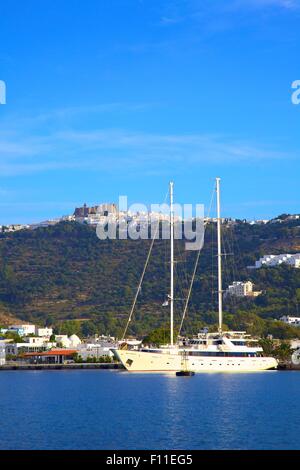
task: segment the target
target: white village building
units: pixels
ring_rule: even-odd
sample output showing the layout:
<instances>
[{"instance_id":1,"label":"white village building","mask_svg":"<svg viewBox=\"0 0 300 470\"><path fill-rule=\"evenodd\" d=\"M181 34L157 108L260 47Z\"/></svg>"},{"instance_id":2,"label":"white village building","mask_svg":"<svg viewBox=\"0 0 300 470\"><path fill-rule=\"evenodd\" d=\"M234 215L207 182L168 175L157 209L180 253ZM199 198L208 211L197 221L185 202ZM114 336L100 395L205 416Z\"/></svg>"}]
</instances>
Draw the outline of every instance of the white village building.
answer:
<instances>
[{"instance_id":1,"label":"white village building","mask_svg":"<svg viewBox=\"0 0 300 470\"><path fill-rule=\"evenodd\" d=\"M255 291L253 290L254 284L250 281L243 282L241 281L234 281L232 285L229 285L227 289L224 294L225 294L225 296L229 295L233 295L239 297L255 297L261 294L263 292L261 291Z\"/></svg>"},{"instance_id":2,"label":"white village building","mask_svg":"<svg viewBox=\"0 0 300 470\"><path fill-rule=\"evenodd\" d=\"M35 330L36 337L37 336L41 337L45 337L49 338L51 337L53 333L53 329L48 327L39 327L37 326Z\"/></svg>"},{"instance_id":3,"label":"white village building","mask_svg":"<svg viewBox=\"0 0 300 470\"><path fill-rule=\"evenodd\" d=\"M6 343L2 342L0 342L0 366L4 365L6 361L6 354L5 349Z\"/></svg>"},{"instance_id":4,"label":"white village building","mask_svg":"<svg viewBox=\"0 0 300 470\"><path fill-rule=\"evenodd\" d=\"M280 318L280 322L281 321L292 326L295 326L300 327L300 317L291 316L287 315L288 316L283 316Z\"/></svg>"},{"instance_id":5,"label":"white village building","mask_svg":"<svg viewBox=\"0 0 300 470\"><path fill-rule=\"evenodd\" d=\"M279 266L283 264L286 264L295 268L300 268L300 253L295 253L297 254L290 254L270 255L266 255L261 258L255 262L255 266L252 268L258 269L262 267L272 267Z\"/></svg>"},{"instance_id":6,"label":"white village building","mask_svg":"<svg viewBox=\"0 0 300 470\"><path fill-rule=\"evenodd\" d=\"M22 333L21 336L26 336L31 334L35 334L36 326L32 324L18 324L14 325L9 326L9 330L14 330L19 332L19 334Z\"/></svg>"}]
</instances>

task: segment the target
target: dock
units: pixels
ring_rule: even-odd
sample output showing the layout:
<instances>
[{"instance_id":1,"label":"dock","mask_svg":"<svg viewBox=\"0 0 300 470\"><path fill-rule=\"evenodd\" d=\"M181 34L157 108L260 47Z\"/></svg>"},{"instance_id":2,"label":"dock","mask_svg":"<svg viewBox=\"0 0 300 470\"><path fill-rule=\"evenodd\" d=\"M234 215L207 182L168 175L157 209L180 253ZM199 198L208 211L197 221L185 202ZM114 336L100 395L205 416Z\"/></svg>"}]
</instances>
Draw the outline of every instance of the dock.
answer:
<instances>
[{"instance_id":1,"label":"dock","mask_svg":"<svg viewBox=\"0 0 300 470\"><path fill-rule=\"evenodd\" d=\"M0 367L0 372L3 371L32 370L30 371L37 370L93 370L97 369L102 370L125 370L121 363L79 363L57 364L28 364L20 363L18 364L5 364Z\"/></svg>"}]
</instances>

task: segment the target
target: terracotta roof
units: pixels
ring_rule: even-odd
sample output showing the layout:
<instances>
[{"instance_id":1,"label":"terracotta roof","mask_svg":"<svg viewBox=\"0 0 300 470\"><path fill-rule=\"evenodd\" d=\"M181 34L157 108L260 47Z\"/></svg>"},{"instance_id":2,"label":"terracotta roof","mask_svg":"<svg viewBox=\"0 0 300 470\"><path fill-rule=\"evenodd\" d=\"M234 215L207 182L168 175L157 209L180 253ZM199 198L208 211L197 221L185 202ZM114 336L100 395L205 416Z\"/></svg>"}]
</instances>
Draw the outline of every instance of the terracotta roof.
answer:
<instances>
[{"instance_id":1,"label":"terracotta roof","mask_svg":"<svg viewBox=\"0 0 300 470\"><path fill-rule=\"evenodd\" d=\"M77 353L77 350L71 349L52 349L52 350L41 352L35 352L25 353L22 355L26 357L39 356L55 356L59 355L66 356L71 356Z\"/></svg>"}]
</instances>

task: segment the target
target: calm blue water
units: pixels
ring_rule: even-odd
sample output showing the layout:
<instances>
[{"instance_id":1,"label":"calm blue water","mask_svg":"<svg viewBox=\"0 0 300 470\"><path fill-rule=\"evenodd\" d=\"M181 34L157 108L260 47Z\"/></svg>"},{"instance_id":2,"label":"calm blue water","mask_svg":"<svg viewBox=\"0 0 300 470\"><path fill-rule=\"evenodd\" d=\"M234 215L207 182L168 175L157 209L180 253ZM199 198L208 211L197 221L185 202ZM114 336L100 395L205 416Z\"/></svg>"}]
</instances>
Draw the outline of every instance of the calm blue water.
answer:
<instances>
[{"instance_id":1,"label":"calm blue water","mask_svg":"<svg viewBox=\"0 0 300 470\"><path fill-rule=\"evenodd\" d=\"M190 378L150 374L131 374L120 371L9 371L0 373L0 402L1 406L0 449L220 449L300 449L300 408L299 404L300 382L300 372L272 372L248 374L200 374Z\"/></svg>"}]
</instances>

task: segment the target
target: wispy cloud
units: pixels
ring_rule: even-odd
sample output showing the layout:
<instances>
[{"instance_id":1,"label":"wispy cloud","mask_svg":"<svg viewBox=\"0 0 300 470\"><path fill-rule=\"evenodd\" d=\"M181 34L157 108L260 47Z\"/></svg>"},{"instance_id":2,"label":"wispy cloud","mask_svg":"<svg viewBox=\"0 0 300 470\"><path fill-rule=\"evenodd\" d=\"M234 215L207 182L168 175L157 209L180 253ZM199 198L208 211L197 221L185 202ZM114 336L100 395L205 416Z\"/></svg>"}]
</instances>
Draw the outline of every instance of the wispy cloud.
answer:
<instances>
[{"instance_id":1,"label":"wispy cloud","mask_svg":"<svg viewBox=\"0 0 300 470\"><path fill-rule=\"evenodd\" d=\"M183 21L184 21L185 17L183 16L164 16L160 18L160 24L163 25L172 25L180 23Z\"/></svg>"},{"instance_id":2,"label":"wispy cloud","mask_svg":"<svg viewBox=\"0 0 300 470\"><path fill-rule=\"evenodd\" d=\"M162 26L175 26L180 23L187 22L200 23L204 30L211 30L211 25L219 24L223 24L225 30L230 25L236 24L233 14L251 10L262 11L269 11L277 9L296 12L295 11L300 9L300 0L219 0L212 2L209 0L203 0L200 2L197 0L190 0L180 1L172 0L164 5L162 10L159 24Z\"/></svg>"},{"instance_id":3,"label":"wispy cloud","mask_svg":"<svg viewBox=\"0 0 300 470\"><path fill-rule=\"evenodd\" d=\"M21 116L19 115L8 115L7 118L2 120L1 135L5 132L11 133L13 128L24 129L46 124L51 125L57 125L58 122L64 122L85 116L99 114L105 115L115 113L129 113L143 111L159 106L159 103L148 102L109 102L99 104L63 107L55 109L48 109L40 112L35 115L29 114Z\"/></svg>"},{"instance_id":4,"label":"wispy cloud","mask_svg":"<svg viewBox=\"0 0 300 470\"><path fill-rule=\"evenodd\" d=\"M196 133L167 134L136 131L125 129L99 128L86 130L77 125L69 125L65 129L59 121L48 130L44 126L45 114L43 120L31 118L26 121L26 127L14 121L14 126L10 128L3 128L0 132L0 173L7 176L63 170L69 169L78 170L100 169L106 172L123 172L125 168L139 173L154 171L164 173L167 167L174 165L178 171L188 167L196 167L200 165L243 164L251 165L259 161L293 158L293 154L281 151L269 145L237 139L231 136ZM50 113L51 119L61 111Z\"/></svg>"},{"instance_id":5,"label":"wispy cloud","mask_svg":"<svg viewBox=\"0 0 300 470\"><path fill-rule=\"evenodd\" d=\"M300 11L300 0L183 0L168 0L160 5L153 7L155 20L152 20L152 26L165 29L163 36L153 36L153 40L116 43L110 52L112 54L132 54L136 55L153 54L174 54L195 48L198 52L200 44L207 46L209 39L235 29L243 30L251 25L252 35L257 29L265 31L269 26L268 20L283 13L297 15Z\"/></svg>"},{"instance_id":6,"label":"wispy cloud","mask_svg":"<svg viewBox=\"0 0 300 470\"><path fill-rule=\"evenodd\" d=\"M115 149L127 151L137 150L142 155L148 155L159 160L176 158L186 160L203 163L207 161L214 162L240 162L247 161L248 158L256 159L270 159L287 158L286 154L246 142L239 141L222 135L190 134L156 134L125 131L126 130L103 129L87 132L64 132L56 134L56 139L69 144L92 149Z\"/></svg>"},{"instance_id":7,"label":"wispy cloud","mask_svg":"<svg viewBox=\"0 0 300 470\"><path fill-rule=\"evenodd\" d=\"M297 9L299 8L300 4L299 0L234 0L232 5L240 8L251 7L259 8L274 7L276 7L292 10Z\"/></svg>"}]
</instances>

